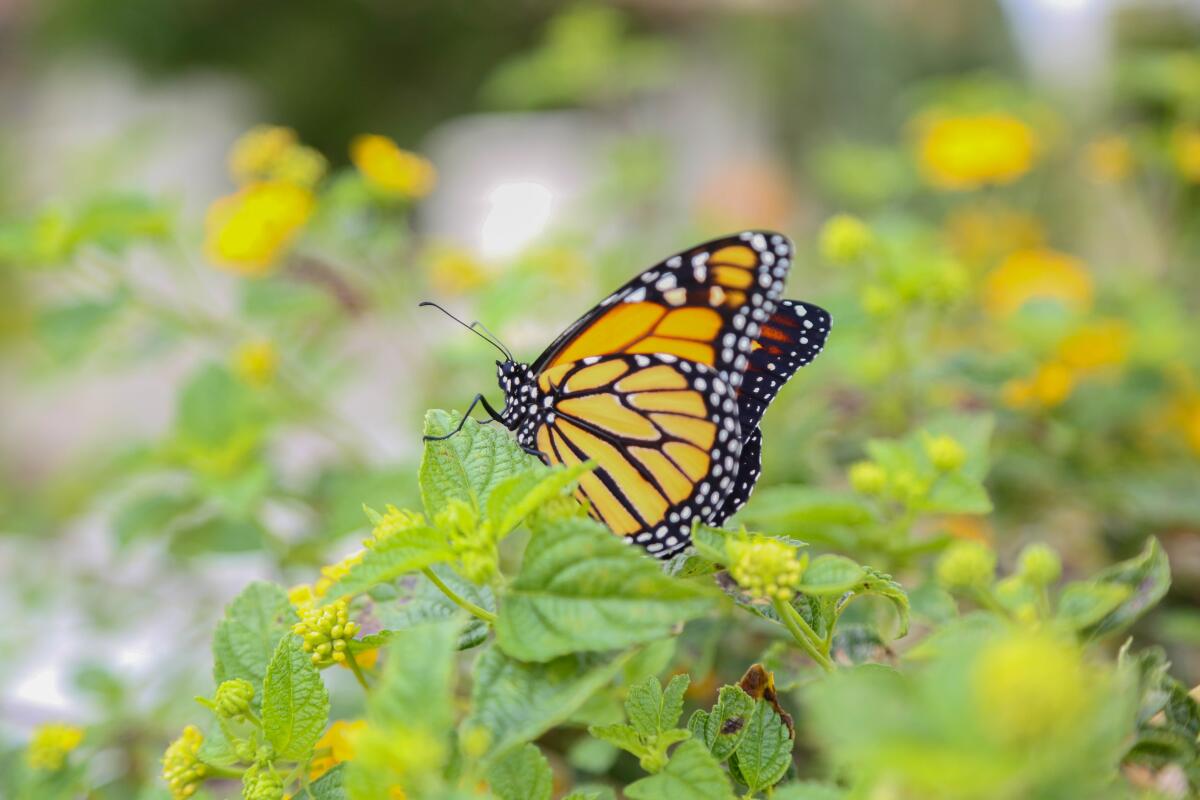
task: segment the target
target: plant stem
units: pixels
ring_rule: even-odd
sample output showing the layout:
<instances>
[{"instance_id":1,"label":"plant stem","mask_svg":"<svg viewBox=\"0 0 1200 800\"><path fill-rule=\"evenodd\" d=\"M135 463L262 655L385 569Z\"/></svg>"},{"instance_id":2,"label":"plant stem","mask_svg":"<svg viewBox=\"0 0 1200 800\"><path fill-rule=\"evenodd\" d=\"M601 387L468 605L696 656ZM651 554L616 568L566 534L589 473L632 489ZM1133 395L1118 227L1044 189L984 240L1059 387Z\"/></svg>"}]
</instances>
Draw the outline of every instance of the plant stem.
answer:
<instances>
[{"instance_id":1,"label":"plant stem","mask_svg":"<svg viewBox=\"0 0 1200 800\"><path fill-rule=\"evenodd\" d=\"M495 614L461 597L440 580L430 568L423 568L422 572L432 582L454 603L476 617L493 625L497 619Z\"/></svg>"},{"instance_id":2,"label":"plant stem","mask_svg":"<svg viewBox=\"0 0 1200 800\"><path fill-rule=\"evenodd\" d=\"M773 604L775 610L793 637L810 658L828 672L834 671L834 665L823 650L822 641L816 634L809 625L788 602L776 599Z\"/></svg>"},{"instance_id":3,"label":"plant stem","mask_svg":"<svg viewBox=\"0 0 1200 800\"><path fill-rule=\"evenodd\" d=\"M208 764L207 768L209 776L223 778L242 778L245 770Z\"/></svg>"},{"instance_id":4,"label":"plant stem","mask_svg":"<svg viewBox=\"0 0 1200 800\"><path fill-rule=\"evenodd\" d=\"M354 654L348 648L345 652L346 656L346 660L357 680L364 690L369 690L369 686L363 673L355 658Z\"/></svg>"}]
</instances>

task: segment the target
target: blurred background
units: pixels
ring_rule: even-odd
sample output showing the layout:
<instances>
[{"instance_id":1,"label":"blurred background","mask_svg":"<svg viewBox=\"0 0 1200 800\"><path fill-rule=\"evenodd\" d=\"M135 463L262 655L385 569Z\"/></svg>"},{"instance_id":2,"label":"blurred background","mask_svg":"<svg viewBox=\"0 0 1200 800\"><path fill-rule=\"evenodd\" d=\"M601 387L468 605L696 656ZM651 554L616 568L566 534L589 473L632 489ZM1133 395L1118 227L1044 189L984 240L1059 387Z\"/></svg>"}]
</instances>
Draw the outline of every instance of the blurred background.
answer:
<instances>
[{"instance_id":1,"label":"blurred background","mask_svg":"<svg viewBox=\"0 0 1200 800\"><path fill-rule=\"evenodd\" d=\"M1200 152L1200 3L1193 0L627 0L623 2L308 0L0 0L0 676L0 750L15 760L37 725L59 721L86 731L88 781L101 797L157 797L158 756L210 685L209 637L225 603L255 577L296 584L356 547L366 523L361 505L413 504L424 409L461 408L477 390L498 402L491 348L416 302L433 298L468 319L482 319L519 357L531 361L564 326L631 274L695 242L750 226L792 236L800 252L786 294L830 308L836 323L824 356L794 379L767 415L763 483L842 488L867 439L903 435L945 411L993 414L992 515L939 515L918 534L992 542L1004 563L1027 541L1048 540L1063 553L1069 575L1085 575L1159 537L1171 558L1175 582L1166 605L1139 625L1138 637L1165 645L1186 684L1200 683ZM859 541L878 566L904 572L906 553Z\"/></svg>"}]
</instances>

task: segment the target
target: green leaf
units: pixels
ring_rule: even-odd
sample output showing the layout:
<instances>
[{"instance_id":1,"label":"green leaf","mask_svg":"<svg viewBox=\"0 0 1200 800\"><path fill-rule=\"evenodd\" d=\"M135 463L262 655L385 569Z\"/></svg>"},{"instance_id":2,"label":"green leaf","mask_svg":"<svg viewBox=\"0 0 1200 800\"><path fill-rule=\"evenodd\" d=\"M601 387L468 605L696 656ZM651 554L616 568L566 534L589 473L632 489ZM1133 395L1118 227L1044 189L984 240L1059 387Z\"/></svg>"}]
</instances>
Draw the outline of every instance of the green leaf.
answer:
<instances>
[{"instance_id":1,"label":"green leaf","mask_svg":"<svg viewBox=\"0 0 1200 800\"><path fill-rule=\"evenodd\" d=\"M715 564L726 564L729 560L726 549L727 531L701 524L694 527L692 535L692 543L697 554L703 558Z\"/></svg>"},{"instance_id":2,"label":"green leaf","mask_svg":"<svg viewBox=\"0 0 1200 800\"><path fill-rule=\"evenodd\" d=\"M827 554L814 559L804 572L799 589L801 593L812 595L839 595L851 590L866 574L863 568L851 559L839 555Z\"/></svg>"},{"instance_id":3,"label":"green leaf","mask_svg":"<svg viewBox=\"0 0 1200 800\"><path fill-rule=\"evenodd\" d=\"M487 774L487 779L493 793L500 800L551 800L553 791L553 773L548 762L536 745L528 744L495 763Z\"/></svg>"},{"instance_id":4,"label":"green leaf","mask_svg":"<svg viewBox=\"0 0 1200 800\"><path fill-rule=\"evenodd\" d=\"M311 794L313 800L346 800L347 794L344 785L344 764L338 764L323 775L316 781L309 785L308 790ZM308 799L308 795L302 794L297 797Z\"/></svg>"},{"instance_id":5,"label":"green leaf","mask_svg":"<svg viewBox=\"0 0 1200 800\"><path fill-rule=\"evenodd\" d=\"M622 723L589 726L588 730L591 735L596 738L628 752L640 758L647 753L648 749L637 731L630 725Z\"/></svg>"},{"instance_id":6,"label":"green leaf","mask_svg":"<svg viewBox=\"0 0 1200 800\"><path fill-rule=\"evenodd\" d=\"M197 508L200 501L194 494L174 494L155 491L154 493L135 497L120 507L113 518L113 529L119 544L125 546L140 538L151 537L166 533L172 524L182 516Z\"/></svg>"},{"instance_id":7,"label":"green leaf","mask_svg":"<svg viewBox=\"0 0 1200 800\"><path fill-rule=\"evenodd\" d=\"M875 513L865 499L851 493L841 493L805 486L782 485L762 488L756 491L752 499L736 517L737 521L754 530L794 533L807 541L830 545L846 544L850 533L875 522Z\"/></svg>"},{"instance_id":8,"label":"green leaf","mask_svg":"<svg viewBox=\"0 0 1200 800\"><path fill-rule=\"evenodd\" d=\"M227 443L242 430L257 426L257 401L250 389L221 366L211 364L202 368L187 381L180 395L176 419L176 426L181 436L187 440L210 447Z\"/></svg>"},{"instance_id":9,"label":"green leaf","mask_svg":"<svg viewBox=\"0 0 1200 800\"><path fill-rule=\"evenodd\" d=\"M793 741L786 725L770 703L760 700L755 703L755 707L746 726L746 733L730 760L731 774L755 793L768 788L781 780L792 762Z\"/></svg>"},{"instance_id":10,"label":"green leaf","mask_svg":"<svg viewBox=\"0 0 1200 800\"><path fill-rule=\"evenodd\" d=\"M487 503L487 515L494 523L497 537L502 538L512 531L531 513L551 499L561 495L592 467L587 462L570 467L549 469L541 466L519 472L496 485L489 496Z\"/></svg>"},{"instance_id":11,"label":"green leaf","mask_svg":"<svg viewBox=\"0 0 1200 800\"><path fill-rule=\"evenodd\" d=\"M111 299L96 301L86 301L58 307L42 312L37 321L37 331L51 356L59 362L68 363L77 361L103 340L102 331L115 317L122 304L122 297L118 296Z\"/></svg>"},{"instance_id":12,"label":"green leaf","mask_svg":"<svg viewBox=\"0 0 1200 800\"><path fill-rule=\"evenodd\" d=\"M462 727L464 736L481 729L490 734L489 758L501 756L514 747L533 740L568 717L621 670L628 656L610 657L588 654L567 656L547 663L526 663L510 658L499 649L490 648L481 655L474 668L471 711Z\"/></svg>"},{"instance_id":13,"label":"green leaf","mask_svg":"<svg viewBox=\"0 0 1200 800\"><path fill-rule=\"evenodd\" d=\"M381 726L398 725L410 730L417 729L432 737L445 737L452 727L454 710L455 659L461 619L449 619L394 632L388 647L383 675L369 697L368 716L372 723Z\"/></svg>"},{"instance_id":14,"label":"green leaf","mask_svg":"<svg viewBox=\"0 0 1200 800\"><path fill-rule=\"evenodd\" d=\"M453 552L447 543L444 535L436 529L425 525L421 525L399 531L377 543L372 548L365 550L361 561L353 565L348 572L325 592L324 601L329 604L341 598L361 594L380 584L387 583L407 574L453 558Z\"/></svg>"},{"instance_id":15,"label":"green leaf","mask_svg":"<svg viewBox=\"0 0 1200 800\"><path fill-rule=\"evenodd\" d=\"M376 613L385 629L394 630L403 629L442 619L462 618L462 610L428 579L423 575L413 576L409 590L395 602L382 603L376 606ZM487 586L479 586L463 578L446 565L437 565L430 568L437 577L460 597L492 613L496 612L496 602L492 589ZM477 646L486 640L490 627L486 621L470 615L462 623L457 646L461 650Z\"/></svg>"},{"instance_id":16,"label":"green leaf","mask_svg":"<svg viewBox=\"0 0 1200 800\"><path fill-rule=\"evenodd\" d=\"M684 797L690 800L733 800L734 796L725 772L702 742L691 740L683 743L677 748L663 771L635 782L626 787L625 794L631 800L679 800Z\"/></svg>"},{"instance_id":17,"label":"green leaf","mask_svg":"<svg viewBox=\"0 0 1200 800\"><path fill-rule=\"evenodd\" d=\"M524 453L506 431L497 426L490 427L468 420L461 430L444 440L426 442L419 472L421 494L427 514L431 516L453 499L464 501L478 514L482 515L491 492L502 482L536 462L532 457ZM431 410L426 414L424 434L434 436L449 434L457 425L457 416L441 410Z\"/></svg>"},{"instance_id":18,"label":"green leaf","mask_svg":"<svg viewBox=\"0 0 1200 800\"><path fill-rule=\"evenodd\" d=\"M1156 539L1151 538L1138 556L1109 566L1093 577L1092 583L1124 586L1130 588L1132 592L1123 602L1092 625L1086 626L1080 633L1086 636L1093 637L1107 635L1124 630L1159 602L1169 589L1171 580L1170 569L1166 554Z\"/></svg>"},{"instance_id":19,"label":"green leaf","mask_svg":"<svg viewBox=\"0 0 1200 800\"><path fill-rule=\"evenodd\" d=\"M218 514L203 519L186 521L172 527L169 548L172 554L179 557L187 557L210 553L223 553L257 551L262 547L265 531L255 519L233 518Z\"/></svg>"},{"instance_id":20,"label":"green leaf","mask_svg":"<svg viewBox=\"0 0 1200 800\"><path fill-rule=\"evenodd\" d=\"M502 602L496 628L498 645L514 658L543 662L571 652L611 650L667 637L675 624L703 615L716 605L716 596L699 587L664 575L656 563L592 520L575 517L539 524L527 546L520 574L515 578Z\"/></svg>"},{"instance_id":21,"label":"green leaf","mask_svg":"<svg viewBox=\"0 0 1200 800\"><path fill-rule=\"evenodd\" d=\"M1082 581L1069 584L1064 588L1058 603L1057 618L1078 632L1095 624L1113 611L1133 594L1132 587L1120 584L1102 583L1091 581Z\"/></svg>"},{"instance_id":22,"label":"green leaf","mask_svg":"<svg viewBox=\"0 0 1200 800\"><path fill-rule=\"evenodd\" d=\"M898 617L898 630L894 638L901 638L907 634L910 622L910 604L908 596L904 588L889 575L881 572L871 567L864 567L865 578L855 587L855 597L870 595L880 596L890 601Z\"/></svg>"},{"instance_id":23,"label":"green leaf","mask_svg":"<svg viewBox=\"0 0 1200 800\"><path fill-rule=\"evenodd\" d=\"M248 680L257 687L261 686L280 639L290 634L291 628L299 619L282 588L270 583L256 582L246 587L226 609L225 617L218 625L213 638L214 671L213 676L216 683L237 678Z\"/></svg>"},{"instance_id":24,"label":"green leaf","mask_svg":"<svg viewBox=\"0 0 1200 800\"><path fill-rule=\"evenodd\" d=\"M728 685L721 688L717 702L711 711L697 710L689 720L688 726L694 737L702 741L718 761L723 762L732 755L746 734L748 718L755 709L755 701L738 686Z\"/></svg>"},{"instance_id":25,"label":"green leaf","mask_svg":"<svg viewBox=\"0 0 1200 800\"><path fill-rule=\"evenodd\" d=\"M673 677L664 691L657 677L648 677L640 683L630 688L625 704L626 710L630 721L635 730L646 736L652 736L674 728L682 714L683 706L683 697L691 678L684 673Z\"/></svg>"},{"instance_id":26,"label":"green leaf","mask_svg":"<svg viewBox=\"0 0 1200 800\"><path fill-rule=\"evenodd\" d=\"M309 655L302 650L299 638L287 636L281 640L269 665L263 687L262 717L263 731L267 740L273 747L277 758L300 761L307 759L326 725L329 712L329 698L321 678Z\"/></svg>"}]
</instances>

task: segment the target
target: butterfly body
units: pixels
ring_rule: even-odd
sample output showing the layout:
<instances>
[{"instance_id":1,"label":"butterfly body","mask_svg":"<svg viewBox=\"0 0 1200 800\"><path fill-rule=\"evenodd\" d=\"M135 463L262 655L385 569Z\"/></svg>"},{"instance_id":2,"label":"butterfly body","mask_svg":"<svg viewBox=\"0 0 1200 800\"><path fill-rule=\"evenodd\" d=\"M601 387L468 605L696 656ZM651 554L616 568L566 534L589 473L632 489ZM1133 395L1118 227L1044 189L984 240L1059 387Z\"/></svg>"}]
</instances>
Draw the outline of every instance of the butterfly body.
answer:
<instances>
[{"instance_id":1,"label":"butterfly body","mask_svg":"<svg viewBox=\"0 0 1200 800\"><path fill-rule=\"evenodd\" d=\"M487 412L515 433L519 445L551 465L595 461L596 469L582 477L577 493L599 520L659 558L666 558L687 547L695 521L718 526L746 502L760 472L761 434L758 425L764 410L791 375L820 352L829 329L829 315L818 307L780 298L793 253L787 238L771 232L747 231L686 250L637 275L573 324L532 364L498 361L498 380L506 400L503 412Z\"/></svg>"}]
</instances>

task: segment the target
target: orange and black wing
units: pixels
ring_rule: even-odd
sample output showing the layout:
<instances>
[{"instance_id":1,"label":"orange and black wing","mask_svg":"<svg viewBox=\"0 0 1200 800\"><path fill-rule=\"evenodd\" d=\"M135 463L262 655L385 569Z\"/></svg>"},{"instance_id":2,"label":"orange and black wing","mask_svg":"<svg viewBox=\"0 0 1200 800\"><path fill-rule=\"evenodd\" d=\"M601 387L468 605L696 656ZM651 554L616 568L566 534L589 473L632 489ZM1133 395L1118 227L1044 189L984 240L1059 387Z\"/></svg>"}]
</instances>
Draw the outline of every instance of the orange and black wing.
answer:
<instances>
[{"instance_id":1,"label":"orange and black wing","mask_svg":"<svg viewBox=\"0 0 1200 800\"><path fill-rule=\"evenodd\" d=\"M590 357L618 354L667 354L724 372L736 389L749 362L751 346L777 307L792 257L792 246L784 236L773 232L750 231L716 240L679 253L644 271L612 294L565 331L532 365L535 374Z\"/></svg>"},{"instance_id":2,"label":"orange and black wing","mask_svg":"<svg viewBox=\"0 0 1200 800\"><path fill-rule=\"evenodd\" d=\"M709 366L680 359L668 354L624 354L586 358L547 369L538 377L538 390L543 407L534 436L536 446L551 462L569 465L593 459L597 469L581 478L578 493L590 506L591 513L616 533L631 538L655 556L666 558L688 546L693 520L711 521L722 509L735 481L741 446L735 390L721 373Z\"/></svg>"},{"instance_id":3,"label":"orange and black wing","mask_svg":"<svg viewBox=\"0 0 1200 800\"><path fill-rule=\"evenodd\" d=\"M753 490L761 471L761 431L758 426L764 412L783 386L797 370L811 362L822 350L831 327L831 315L819 306L784 298L763 328L752 347L746 372L738 394L739 419L743 442L736 482L727 495L717 524L724 522L745 504Z\"/></svg>"}]
</instances>

